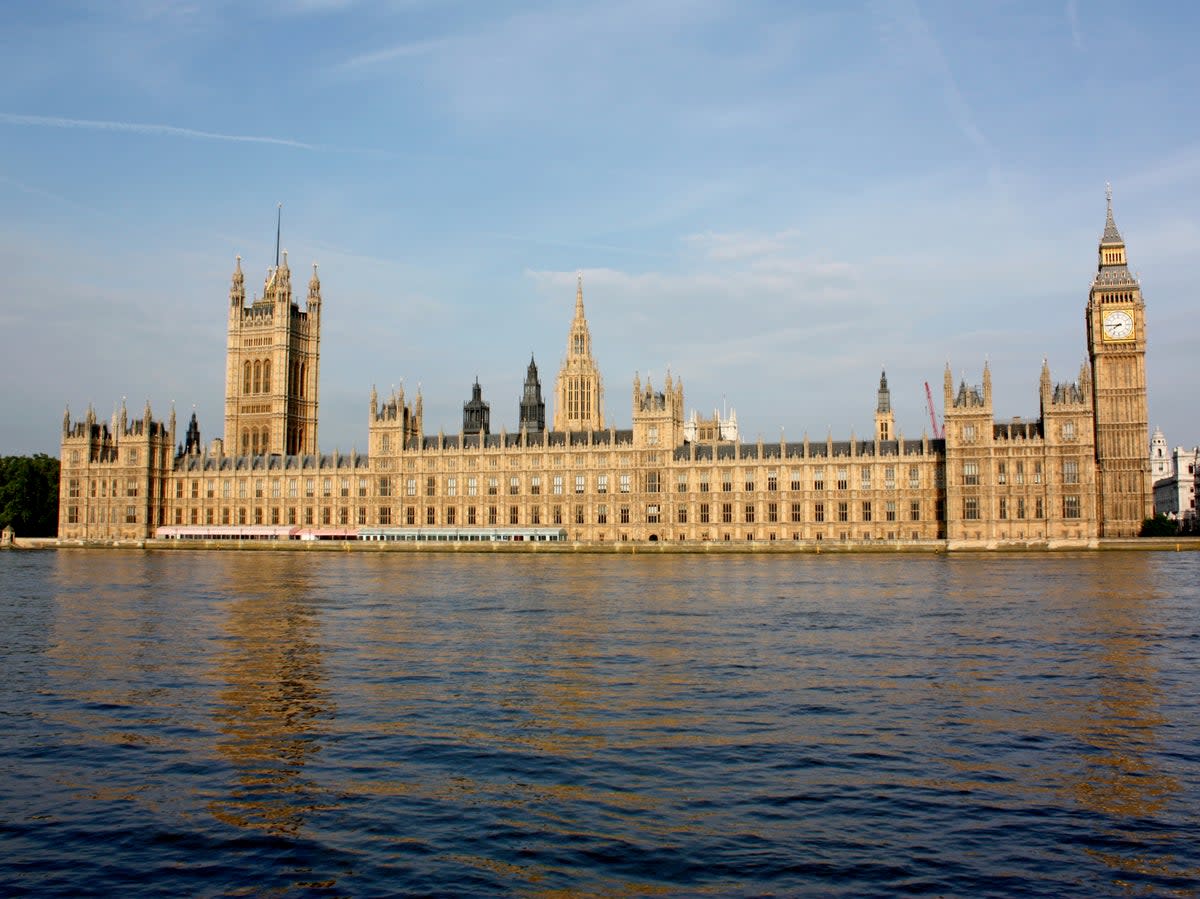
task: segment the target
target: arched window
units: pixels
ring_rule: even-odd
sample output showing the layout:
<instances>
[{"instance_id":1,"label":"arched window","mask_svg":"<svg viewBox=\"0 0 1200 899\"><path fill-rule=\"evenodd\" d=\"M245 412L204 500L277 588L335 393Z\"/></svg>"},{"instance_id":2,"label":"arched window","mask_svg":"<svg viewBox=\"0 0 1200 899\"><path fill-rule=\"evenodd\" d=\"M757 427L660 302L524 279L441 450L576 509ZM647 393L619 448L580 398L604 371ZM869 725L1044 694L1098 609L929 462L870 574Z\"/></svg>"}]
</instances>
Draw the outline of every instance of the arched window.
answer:
<instances>
[{"instance_id":1,"label":"arched window","mask_svg":"<svg viewBox=\"0 0 1200 899\"><path fill-rule=\"evenodd\" d=\"M243 429L242 438L242 454L245 455L250 453L250 434L248 429Z\"/></svg>"},{"instance_id":2,"label":"arched window","mask_svg":"<svg viewBox=\"0 0 1200 899\"><path fill-rule=\"evenodd\" d=\"M299 366L299 379L298 390L297 392L300 397L304 397L306 393L305 387L306 377L306 364L302 363Z\"/></svg>"},{"instance_id":3,"label":"arched window","mask_svg":"<svg viewBox=\"0 0 1200 899\"><path fill-rule=\"evenodd\" d=\"M304 426L300 424L297 428L295 433L296 439L295 453L299 454L303 451L304 437Z\"/></svg>"},{"instance_id":4,"label":"arched window","mask_svg":"<svg viewBox=\"0 0 1200 899\"><path fill-rule=\"evenodd\" d=\"M261 362L255 361L253 367L253 392L256 394L260 392L261 388Z\"/></svg>"},{"instance_id":5,"label":"arched window","mask_svg":"<svg viewBox=\"0 0 1200 899\"><path fill-rule=\"evenodd\" d=\"M255 428L252 435L252 453L257 456L259 452L259 445L258 432Z\"/></svg>"},{"instance_id":6,"label":"arched window","mask_svg":"<svg viewBox=\"0 0 1200 899\"><path fill-rule=\"evenodd\" d=\"M269 428L265 426L262 428L261 443L261 448L263 453L266 454L269 450Z\"/></svg>"},{"instance_id":7,"label":"arched window","mask_svg":"<svg viewBox=\"0 0 1200 899\"><path fill-rule=\"evenodd\" d=\"M248 360L244 366L244 378L243 393L248 395L251 391L251 364Z\"/></svg>"},{"instance_id":8,"label":"arched window","mask_svg":"<svg viewBox=\"0 0 1200 899\"><path fill-rule=\"evenodd\" d=\"M270 360L263 361L263 392L270 392L271 388L271 364Z\"/></svg>"}]
</instances>

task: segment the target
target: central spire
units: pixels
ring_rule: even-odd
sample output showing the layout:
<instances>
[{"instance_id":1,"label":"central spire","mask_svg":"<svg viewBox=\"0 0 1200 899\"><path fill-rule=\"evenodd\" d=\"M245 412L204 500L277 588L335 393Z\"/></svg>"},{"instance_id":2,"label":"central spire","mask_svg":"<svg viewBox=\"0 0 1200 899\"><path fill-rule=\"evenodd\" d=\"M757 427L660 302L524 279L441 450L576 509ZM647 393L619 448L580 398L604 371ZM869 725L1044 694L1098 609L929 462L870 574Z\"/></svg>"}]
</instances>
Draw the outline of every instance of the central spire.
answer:
<instances>
[{"instance_id":1,"label":"central spire","mask_svg":"<svg viewBox=\"0 0 1200 899\"><path fill-rule=\"evenodd\" d=\"M583 304L582 271L577 273L577 285L574 317L569 331L566 357L556 380L555 393L556 404L553 424L555 430L568 431L595 430L604 428L602 409L602 387L599 371L591 353L590 333Z\"/></svg>"}]
</instances>

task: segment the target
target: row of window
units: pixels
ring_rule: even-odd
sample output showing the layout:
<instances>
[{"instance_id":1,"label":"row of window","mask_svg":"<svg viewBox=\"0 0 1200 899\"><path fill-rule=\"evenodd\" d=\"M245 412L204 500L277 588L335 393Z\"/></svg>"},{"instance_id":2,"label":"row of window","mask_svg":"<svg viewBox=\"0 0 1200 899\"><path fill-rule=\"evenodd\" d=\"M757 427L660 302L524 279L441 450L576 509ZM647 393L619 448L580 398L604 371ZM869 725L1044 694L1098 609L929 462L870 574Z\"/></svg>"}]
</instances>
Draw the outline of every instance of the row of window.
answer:
<instances>
[{"instance_id":1,"label":"row of window","mask_svg":"<svg viewBox=\"0 0 1200 899\"><path fill-rule=\"evenodd\" d=\"M962 481L963 486L977 486L982 483L979 463L972 461L963 462ZM1070 459L1061 462L1062 484L1079 484L1080 472L1078 460ZM1013 462L1012 483L1018 486L1026 484L1026 467L1023 461ZM1003 486L1009 484L1009 470L1007 461L996 462L996 484ZM1043 482L1043 465L1041 461L1033 461L1029 474L1029 482L1036 485Z\"/></svg>"},{"instance_id":2,"label":"row of window","mask_svg":"<svg viewBox=\"0 0 1200 899\"><path fill-rule=\"evenodd\" d=\"M974 443L978 438L976 426L973 424L965 423L960 425L959 432L962 443ZM1072 441L1076 439L1077 434L1075 421L1068 420L1061 423L1060 433L1063 440Z\"/></svg>"},{"instance_id":3,"label":"row of window","mask_svg":"<svg viewBox=\"0 0 1200 899\"><path fill-rule=\"evenodd\" d=\"M1026 497L999 497L998 519L1002 520L1016 519L1021 520L1031 517L1035 519L1045 518L1045 506L1043 497L1034 497L1027 503ZM1062 519L1080 519L1082 509L1080 495L1067 495L1062 497ZM971 521L981 520L981 505L979 497L963 497L963 519Z\"/></svg>"},{"instance_id":4,"label":"row of window","mask_svg":"<svg viewBox=\"0 0 1200 899\"><path fill-rule=\"evenodd\" d=\"M109 509L92 507L88 509L88 524L137 524L139 519L138 507L129 504L122 509L118 506L113 506ZM72 504L67 506L66 513L67 524L81 524L80 510L78 505Z\"/></svg>"},{"instance_id":5,"label":"row of window","mask_svg":"<svg viewBox=\"0 0 1200 899\"><path fill-rule=\"evenodd\" d=\"M525 485L521 477L513 476L504 481L498 477L453 476L443 479L442 488L446 497L487 495L521 495ZM541 495L543 490L552 495L587 493L587 475L530 475L527 479L528 495ZM376 480L377 495L382 497L397 495L414 496L437 496L438 481L429 475L421 481L414 477L394 479L390 476L378 476ZM369 496L369 479L362 477L321 478L321 497L350 496L353 487L359 497ZM611 492L634 493L634 475L623 473L613 477L606 473L595 475L595 492L602 495ZM822 469L815 469L812 490L849 489L850 480L846 469L839 469L837 480L826 482ZM261 499L268 488L273 499L281 497L281 478L252 480L254 496ZM733 492L735 487L753 493L759 484L749 476L741 482L734 482L728 472L718 484L720 492ZM659 493L665 490L665 476L658 472L646 472L644 480L644 493ZM316 496L318 478L306 478L303 483L304 497L311 498ZM697 488L700 493L713 492L713 483L706 472L699 476ZM290 499L299 497L300 478L287 479L287 494ZM231 498L235 479L220 479L221 498ZM689 475L679 472L676 481L676 492L689 492ZM885 470L883 489L896 489L895 468ZM910 471L908 485L910 489L920 489L920 469L914 466ZM238 498L246 498L252 481L236 478ZM208 479L203 486L206 498L215 498L218 479ZM792 491L804 490L806 482L801 480L799 472L794 472L789 483ZM765 490L776 493L780 488L778 475L768 474ZM201 480L191 480L186 490L192 498L200 498ZM867 469L857 483L862 490L873 490L873 482ZM176 498L184 498L185 481L177 480L175 491Z\"/></svg>"},{"instance_id":6,"label":"row of window","mask_svg":"<svg viewBox=\"0 0 1200 899\"><path fill-rule=\"evenodd\" d=\"M124 493L121 492L121 479L92 479L89 483L89 488L90 497L97 498L117 497L123 495L130 498L138 496L140 491L139 480L134 478L125 479ZM68 498L75 499L80 498L82 494L80 478L68 478L67 492Z\"/></svg>"},{"instance_id":7,"label":"row of window","mask_svg":"<svg viewBox=\"0 0 1200 899\"><path fill-rule=\"evenodd\" d=\"M535 506L528 510L528 522L522 522L520 505L449 507L443 510L444 521L438 522L438 508L409 506L394 510L387 506L376 509L374 525L434 525L485 524L532 525L573 523L579 525L588 523L588 508L584 505L566 506L556 504L546 508ZM682 505L674 510L675 523L686 525L693 514L695 523L778 523L786 520L796 524L806 521L804 503L768 504L698 503L693 511ZM811 521L818 523L829 521L848 522L899 521L906 512L908 521L922 520L921 502L914 500L905 509L895 501L880 503L813 503ZM175 510L175 524L300 524L300 510L292 506L282 511L279 507L242 509L223 508L218 512L213 509L191 509L186 512L181 507ZM360 506L353 510L347 507L320 509L320 525L368 525L368 507ZM610 508L606 503L594 507L595 524L630 523L634 511L628 503ZM660 504L646 504L643 519L648 524L664 523L668 518ZM314 525L317 515L310 506L302 510L305 525Z\"/></svg>"},{"instance_id":8,"label":"row of window","mask_svg":"<svg viewBox=\"0 0 1200 899\"><path fill-rule=\"evenodd\" d=\"M272 364L270 358L261 360L246 361L243 366L243 395L267 394L271 392L272 372ZM303 361L293 360L289 366L288 375L288 395L304 397L306 391L307 366Z\"/></svg>"}]
</instances>

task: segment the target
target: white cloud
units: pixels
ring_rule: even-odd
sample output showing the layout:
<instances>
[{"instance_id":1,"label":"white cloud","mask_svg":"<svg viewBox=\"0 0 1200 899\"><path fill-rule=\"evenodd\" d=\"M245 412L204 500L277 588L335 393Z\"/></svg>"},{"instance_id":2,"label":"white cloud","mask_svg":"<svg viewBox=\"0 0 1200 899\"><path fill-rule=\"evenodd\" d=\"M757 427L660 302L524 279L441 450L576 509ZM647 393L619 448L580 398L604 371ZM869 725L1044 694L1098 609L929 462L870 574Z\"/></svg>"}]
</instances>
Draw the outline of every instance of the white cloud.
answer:
<instances>
[{"instance_id":1,"label":"white cloud","mask_svg":"<svg viewBox=\"0 0 1200 899\"><path fill-rule=\"evenodd\" d=\"M93 130L134 133L146 135L178 137L207 140L267 144L314 151L328 148L291 139L266 136L221 133L161 124L81 119L49 116L14 114L0 111L0 124L19 126Z\"/></svg>"}]
</instances>

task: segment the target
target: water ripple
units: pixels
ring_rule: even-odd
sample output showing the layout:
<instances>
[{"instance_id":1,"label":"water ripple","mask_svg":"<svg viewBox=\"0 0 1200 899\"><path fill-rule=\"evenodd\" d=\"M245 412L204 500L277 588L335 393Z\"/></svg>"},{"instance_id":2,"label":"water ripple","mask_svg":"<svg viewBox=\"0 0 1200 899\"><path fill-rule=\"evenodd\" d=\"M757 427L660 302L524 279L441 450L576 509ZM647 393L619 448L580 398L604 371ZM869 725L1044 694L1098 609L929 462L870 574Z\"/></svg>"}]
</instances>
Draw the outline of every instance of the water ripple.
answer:
<instances>
[{"instance_id":1,"label":"water ripple","mask_svg":"<svg viewBox=\"0 0 1200 899\"><path fill-rule=\"evenodd\" d=\"M69 552L0 555L0 886L6 895L641 895L1020 896L1195 895L1200 888L1200 753L1197 560L1170 554L905 558L620 558Z\"/></svg>"}]
</instances>

